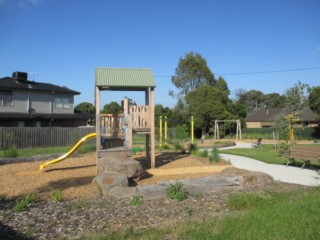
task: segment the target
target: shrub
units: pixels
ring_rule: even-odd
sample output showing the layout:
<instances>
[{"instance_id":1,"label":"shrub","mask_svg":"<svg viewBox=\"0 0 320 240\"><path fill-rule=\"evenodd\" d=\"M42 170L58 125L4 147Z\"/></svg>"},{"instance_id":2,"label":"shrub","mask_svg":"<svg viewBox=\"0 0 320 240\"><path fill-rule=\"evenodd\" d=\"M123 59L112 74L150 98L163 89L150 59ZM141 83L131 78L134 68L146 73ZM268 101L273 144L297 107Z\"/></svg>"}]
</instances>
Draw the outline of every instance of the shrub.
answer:
<instances>
[{"instance_id":1,"label":"shrub","mask_svg":"<svg viewBox=\"0 0 320 240\"><path fill-rule=\"evenodd\" d=\"M209 157L209 160L212 164L212 162L216 162L216 163L220 161L219 152L218 148L214 147L213 148L211 154Z\"/></svg>"},{"instance_id":2,"label":"shrub","mask_svg":"<svg viewBox=\"0 0 320 240\"><path fill-rule=\"evenodd\" d=\"M291 145L287 143L282 143L284 142L280 143L279 150L279 151L282 155L286 152L290 150Z\"/></svg>"},{"instance_id":3,"label":"shrub","mask_svg":"<svg viewBox=\"0 0 320 240\"><path fill-rule=\"evenodd\" d=\"M184 149L180 142L179 141L175 141L174 144L174 149L177 150L184 150Z\"/></svg>"},{"instance_id":4,"label":"shrub","mask_svg":"<svg viewBox=\"0 0 320 240\"><path fill-rule=\"evenodd\" d=\"M196 155L195 156L207 158L208 156L208 150L193 150L192 153L192 155Z\"/></svg>"},{"instance_id":5,"label":"shrub","mask_svg":"<svg viewBox=\"0 0 320 240\"><path fill-rule=\"evenodd\" d=\"M177 125L175 128L175 137L178 139L184 139L188 138L188 133L186 125Z\"/></svg>"},{"instance_id":6,"label":"shrub","mask_svg":"<svg viewBox=\"0 0 320 240\"><path fill-rule=\"evenodd\" d=\"M15 147L10 147L9 149L4 152L4 157L9 158L17 158L18 156L18 151L16 147L14 146Z\"/></svg>"},{"instance_id":7,"label":"shrub","mask_svg":"<svg viewBox=\"0 0 320 240\"><path fill-rule=\"evenodd\" d=\"M78 153L83 154L90 152L92 152L96 151L96 145L94 144L88 144L90 145L85 145L78 149Z\"/></svg>"},{"instance_id":8,"label":"shrub","mask_svg":"<svg viewBox=\"0 0 320 240\"><path fill-rule=\"evenodd\" d=\"M14 207L14 211L19 212L26 211L28 207L29 204L35 201L36 197L35 199L35 194L33 193L31 193L27 195L16 203Z\"/></svg>"},{"instance_id":9,"label":"shrub","mask_svg":"<svg viewBox=\"0 0 320 240\"><path fill-rule=\"evenodd\" d=\"M187 191L183 189L183 187L182 183L177 181L175 184L171 184L168 188L165 189L166 193L166 196L170 199L171 199L175 200L179 202L185 200L187 197L188 193Z\"/></svg>"},{"instance_id":10,"label":"shrub","mask_svg":"<svg viewBox=\"0 0 320 240\"><path fill-rule=\"evenodd\" d=\"M166 144L164 144L163 147L163 149L168 150L170 149L170 146Z\"/></svg>"},{"instance_id":11,"label":"shrub","mask_svg":"<svg viewBox=\"0 0 320 240\"><path fill-rule=\"evenodd\" d=\"M198 149L197 145L195 144L190 144L189 149L190 147L189 151L190 149L190 152L195 151L199 150Z\"/></svg>"},{"instance_id":12,"label":"shrub","mask_svg":"<svg viewBox=\"0 0 320 240\"><path fill-rule=\"evenodd\" d=\"M62 201L63 197L63 194L61 190L57 189L55 190L53 190L50 195L50 198L53 202L57 202L55 203Z\"/></svg>"},{"instance_id":13,"label":"shrub","mask_svg":"<svg viewBox=\"0 0 320 240\"><path fill-rule=\"evenodd\" d=\"M143 204L142 198L144 197L140 195L135 195L133 196L132 197L130 204L132 206L139 206Z\"/></svg>"},{"instance_id":14,"label":"shrub","mask_svg":"<svg viewBox=\"0 0 320 240\"><path fill-rule=\"evenodd\" d=\"M206 150L198 151L198 156L206 158L208 157L208 150L204 149Z\"/></svg>"},{"instance_id":15,"label":"shrub","mask_svg":"<svg viewBox=\"0 0 320 240\"><path fill-rule=\"evenodd\" d=\"M160 150L169 150L170 148L170 146L166 144L162 144L162 145L161 147L160 145L156 147Z\"/></svg>"}]
</instances>

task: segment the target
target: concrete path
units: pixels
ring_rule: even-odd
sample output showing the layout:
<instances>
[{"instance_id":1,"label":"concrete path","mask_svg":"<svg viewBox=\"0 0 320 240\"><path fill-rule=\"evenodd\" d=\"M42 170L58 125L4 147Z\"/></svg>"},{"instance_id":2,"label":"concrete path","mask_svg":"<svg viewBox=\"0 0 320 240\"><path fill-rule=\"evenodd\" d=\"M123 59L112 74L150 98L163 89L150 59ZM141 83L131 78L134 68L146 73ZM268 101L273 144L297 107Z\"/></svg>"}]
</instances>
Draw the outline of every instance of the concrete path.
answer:
<instances>
[{"instance_id":1,"label":"concrete path","mask_svg":"<svg viewBox=\"0 0 320 240\"><path fill-rule=\"evenodd\" d=\"M252 143L238 142L237 142L235 146L233 146L221 148L222 150L227 149L243 148L252 148Z\"/></svg>"},{"instance_id":2,"label":"concrete path","mask_svg":"<svg viewBox=\"0 0 320 240\"><path fill-rule=\"evenodd\" d=\"M220 156L224 159L229 161L234 167L251 171L255 171L262 172L268 174L274 178L274 180L283 182L292 183L309 186L320 186L320 174L315 170L306 169L302 169L298 167L272 164L269 164L259 161L245 157L238 156L234 155L220 153Z\"/></svg>"}]
</instances>

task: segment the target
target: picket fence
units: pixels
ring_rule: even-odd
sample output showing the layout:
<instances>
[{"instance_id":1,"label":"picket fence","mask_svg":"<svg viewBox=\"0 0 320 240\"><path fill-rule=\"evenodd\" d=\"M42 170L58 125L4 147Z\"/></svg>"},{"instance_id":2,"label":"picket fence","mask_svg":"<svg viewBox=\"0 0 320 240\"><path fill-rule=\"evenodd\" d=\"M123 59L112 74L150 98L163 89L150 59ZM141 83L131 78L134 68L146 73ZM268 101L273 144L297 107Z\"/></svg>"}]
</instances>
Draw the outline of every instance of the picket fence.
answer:
<instances>
[{"instance_id":1,"label":"picket fence","mask_svg":"<svg viewBox=\"0 0 320 240\"><path fill-rule=\"evenodd\" d=\"M62 127L43 127L39 128L31 127L20 128L14 127L0 127L0 150L7 149L10 147L15 147L18 149L36 148L43 147L51 147L72 146L79 140L86 135L90 133L95 132L95 127L84 127L78 128L72 127L68 128ZM95 143L94 139L88 143Z\"/></svg>"}]
</instances>

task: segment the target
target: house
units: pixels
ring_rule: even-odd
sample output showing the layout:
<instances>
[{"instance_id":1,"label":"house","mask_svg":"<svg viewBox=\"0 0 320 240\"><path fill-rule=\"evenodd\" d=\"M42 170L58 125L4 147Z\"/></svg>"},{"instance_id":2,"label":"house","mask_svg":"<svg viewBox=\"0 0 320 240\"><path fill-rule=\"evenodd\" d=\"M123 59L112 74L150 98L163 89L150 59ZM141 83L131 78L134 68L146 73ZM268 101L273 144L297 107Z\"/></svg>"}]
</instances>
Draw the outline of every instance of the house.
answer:
<instances>
[{"instance_id":1,"label":"house","mask_svg":"<svg viewBox=\"0 0 320 240\"><path fill-rule=\"evenodd\" d=\"M81 93L68 88L46 83L42 83L28 80L28 74L23 72L14 72L11 77L0 78L0 126L25 127L72 127L85 126L95 118L95 115L84 113L74 113L74 96Z\"/></svg>"},{"instance_id":2,"label":"house","mask_svg":"<svg viewBox=\"0 0 320 240\"><path fill-rule=\"evenodd\" d=\"M246 119L247 128L261 128L272 127L275 123L276 120L280 117L285 116L287 115L284 109L282 108L273 108L271 109L261 109L254 113L248 116ZM297 117L300 119L300 123L308 127L317 127L318 125L318 120L317 122L318 117L310 108L305 108Z\"/></svg>"}]
</instances>

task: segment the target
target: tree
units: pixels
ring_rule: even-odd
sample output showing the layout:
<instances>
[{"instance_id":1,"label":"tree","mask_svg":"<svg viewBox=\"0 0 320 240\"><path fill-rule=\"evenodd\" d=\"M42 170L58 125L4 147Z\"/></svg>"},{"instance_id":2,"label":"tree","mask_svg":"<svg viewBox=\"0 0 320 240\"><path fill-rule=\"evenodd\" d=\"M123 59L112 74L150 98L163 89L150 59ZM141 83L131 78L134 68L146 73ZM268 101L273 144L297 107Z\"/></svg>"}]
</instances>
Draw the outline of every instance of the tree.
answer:
<instances>
[{"instance_id":1,"label":"tree","mask_svg":"<svg viewBox=\"0 0 320 240\"><path fill-rule=\"evenodd\" d=\"M214 120L218 119L222 120L223 119L228 119L233 118L232 114L226 110L226 103L223 103L224 96L224 92L215 86L209 86L203 85L186 94L186 101L190 109L190 113L194 116L194 120L195 126L202 129L202 135L209 131L212 126L213 128Z\"/></svg>"},{"instance_id":2,"label":"tree","mask_svg":"<svg viewBox=\"0 0 320 240\"><path fill-rule=\"evenodd\" d=\"M224 95L224 99L225 97L224 102L226 103L228 99L228 97L230 93L230 91L228 87L227 82L223 79L225 78L219 77L217 81L216 82L215 86L219 89L221 90Z\"/></svg>"},{"instance_id":3,"label":"tree","mask_svg":"<svg viewBox=\"0 0 320 240\"><path fill-rule=\"evenodd\" d=\"M284 107L285 100L285 96L278 93L269 93L271 94L266 94L263 96L262 103L263 107L266 108Z\"/></svg>"},{"instance_id":4,"label":"tree","mask_svg":"<svg viewBox=\"0 0 320 240\"><path fill-rule=\"evenodd\" d=\"M103 114L116 114L121 113L122 109L120 105L116 102L112 101L114 102L108 103L110 104L105 104L102 111L100 112Z\"/></svg>"},{"instance_id":5,"label":"tree","mask_svg":"<svg viewBox=\"0 0 320 240\"><path fill-rule=\"evenodd\" d=\"M182 125L186 124L187 126L190 122L190 113L185 101L181 98L180 98L172 110L172 119L171 121L173 126Z\"/></svg>"},{"instance_id":6,"label":"tree","mask_svg":"<svg viewBox=\"0 0 320 240\"><path fill-rule=\"evenodd\" d=\"M95 114L95 109L94 105L88 102L83 102L79 104L75 107L74 111L75 109L75 112L83 112L93 114Z\"/></svg>"},{"instance_id":7,"label":"tree","mask_svg":"<svg viewBox=\"0 0 320 240\"><path fill-rule=\"evenodd\" d=\"M172 114L172 110L170 108L166 107L164 107L160 104L156 104L155 107L154 114L155 112L155 126L158 127L159 125L160 120L159 120L161 115L163 118L163 122L165 116L168 117L166 118L171 120ZM168 128L171 125L172 121L169 121L168 124Z\"/></svg>"},{"instance_id":8,"label":"tree","mask_svg":"<svg viewBox=\"0 0 320 240\"><path fill-rule=\"evenodd\" d=\"M308 100L309 106L313 112L314 112L319 115L320 115L320 86L319 86L311 89Z\"/></svg>"},{"instance_id":9,"label":"tree","mask_svg":"<svg viewBox=\"0 0 320 240\"><path fill-rule=\"evenodd\" d=\"M180 94L186 94L191 91L203 84L206 84L212 86L216 83L216 81L213 74L209 68L205 59L198 53L191 52L186 54L184 58L180 58L178 66L175 70L175 76L172 77L172 83L180 90Z\"/></svg>"},{"instance_id":10,"label":"tree","mask_svg":"<svg viewBox=\"0 0 320 240\"><path fill-rule=\"evenodd\" d=\"M287 113L290 114L294 114L298 113L304 109L308 104L308 97L309 87L307 84L303 84L299 81L298 83L294 85L295 86L289 89L285 92L285 108Z\"/></svg>"},{"instance_id":11,"label":"tree","mask_svg":"<svg viewBox=\"0 0 320 240\"><path fill-rule=\"evenodd\" d=\"M238 103L243 104L246 108L247 114L251 114L262 108L263 98L264 94L260 91L254 90L250 90L241 95L239 100Z\"/></svg>"},{"instance_id":12,"label":"tree","mask_svg":"<svg viewBox=\"0 0 320 240\"><path fill-rule=\"evenodd\" d=\"M239 89L236 89L234 93L235 97L235 101L240 103L241 99L243 98L242 96L247 92L246 90L242 88L237 88Z\"/></svg>"}]
</instances>

